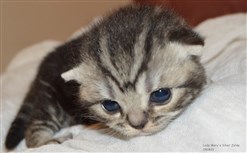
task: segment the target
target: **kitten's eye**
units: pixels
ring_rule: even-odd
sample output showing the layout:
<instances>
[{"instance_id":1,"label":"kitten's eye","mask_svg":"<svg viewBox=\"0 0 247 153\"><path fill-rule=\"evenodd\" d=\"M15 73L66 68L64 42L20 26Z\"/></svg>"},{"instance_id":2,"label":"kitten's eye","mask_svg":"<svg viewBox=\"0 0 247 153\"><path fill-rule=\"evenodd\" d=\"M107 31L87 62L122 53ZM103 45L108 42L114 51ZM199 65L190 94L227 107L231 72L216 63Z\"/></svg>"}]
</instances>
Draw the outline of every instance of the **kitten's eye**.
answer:
<instances>
[{"instance_id":1,"label":"kitten's eye","mask_svg":"<svg viewBox=\"0 0 247 153\"><path fill-rule=\"evenodd\" d=\"M102 102L102 107L107 111L111 113L114 113L120 110L120 106L119 105L116 101L106 100Z\"/></svg>"},{"instance_id":2,"label":"kitten's eye","mask_svg":"<svg viewBox=\"0 0 247 153\"><path fill-rule=\"evenodd\" d=\"M171 97L171 93L170 89L165 88L161 88L163 89L160 89L151 93L150 97L150 101L158 104L164 104L168 99L169 101L170 95Z\"/></svg>"}]
</instances>

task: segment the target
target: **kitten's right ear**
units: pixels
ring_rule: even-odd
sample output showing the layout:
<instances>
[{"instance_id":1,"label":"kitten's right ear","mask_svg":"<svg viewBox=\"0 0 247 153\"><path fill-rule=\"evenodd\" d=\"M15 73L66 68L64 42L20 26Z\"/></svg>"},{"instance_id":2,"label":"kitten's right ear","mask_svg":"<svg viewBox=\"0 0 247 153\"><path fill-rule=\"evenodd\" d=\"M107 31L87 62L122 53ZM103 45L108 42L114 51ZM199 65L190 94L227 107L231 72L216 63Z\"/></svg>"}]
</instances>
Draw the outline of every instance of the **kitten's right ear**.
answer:
<instances>
[{"instance_id":1,"label":"kitten's right ear","mask_svg":"<svg viewBox=\"0 0 247 153\"><path fill-rule=\"evenodd\" d=\"M74 80L75 81L80 84L82 84L86 80L94 78L97 76L99 76L99 74L95 65L96 64L89 61L86 62L84 62L71 69L67 71L62 73L61 76L64 80L66 82Z\"/></svg>"},{"instance_id":2,"label":"kitten's right ear","mask_svg":"<svg viewBox=\"0 0 247 153\"><path fill-rule=\"evenodd\" d=\"M61 74L61 76L64 80L66 82L73 80L79 83L81 83L81 73L79 67L76 67L72 69L65 72Z\"/></svg>"}]
</instances>

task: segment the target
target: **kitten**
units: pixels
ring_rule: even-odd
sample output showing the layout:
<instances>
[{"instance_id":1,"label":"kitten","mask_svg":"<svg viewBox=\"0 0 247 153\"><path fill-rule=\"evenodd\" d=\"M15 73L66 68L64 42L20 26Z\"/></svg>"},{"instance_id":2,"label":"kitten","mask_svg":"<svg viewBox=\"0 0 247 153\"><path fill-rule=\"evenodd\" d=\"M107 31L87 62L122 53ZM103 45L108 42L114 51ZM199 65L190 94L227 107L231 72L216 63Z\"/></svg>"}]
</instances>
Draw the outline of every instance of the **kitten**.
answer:
<instances>
[{"instance_id":1,"label":"kitten","mask_svg":"<svg viewBox=\"0 0 247 153\"><path fill-rule=\"evenodd\" d=\"M38 74L33 82L21 108L12 124L6 139L6 148L13 149L24 137L28 147L38 147L45 144L52 143L60 143L60 139L54 139L52 136L62 128L78 124L89 124L100 123L121 134L128 137L153 134L163 129L187 107L199 94L205 84L206 80L204 69L199 61L202 47L204 43L203 39L188 26L185 21L178 17L168 10L161 7L132 5L120 9L112 14L106 17L91 27L89 31L57 48L45 58L39 68Z\"/></svg>"}]
</instances>

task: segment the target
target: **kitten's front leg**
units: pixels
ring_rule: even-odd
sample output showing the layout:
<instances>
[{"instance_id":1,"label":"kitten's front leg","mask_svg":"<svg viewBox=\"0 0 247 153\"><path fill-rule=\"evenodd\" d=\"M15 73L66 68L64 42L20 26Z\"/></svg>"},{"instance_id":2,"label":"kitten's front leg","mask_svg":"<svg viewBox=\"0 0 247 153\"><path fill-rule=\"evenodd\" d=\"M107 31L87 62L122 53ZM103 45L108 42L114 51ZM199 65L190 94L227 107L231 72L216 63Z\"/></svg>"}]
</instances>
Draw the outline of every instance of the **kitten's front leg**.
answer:
<instances>
[{"instance_id":1,"label":"kitten's front leg","mask_svg":"<svg viewBox=\"0 0 247 153\"><path fill-rule=\"evenodd\" d=\"M50 129L41 129L35 132L31 133L29 133L33 130L28 130L26 137L26 144L29 148L33 148L48 144L60 144L67 140L71 139L73 138L72 134L71 134L64 136L56 138L53 138L53 136L55 133L55 132L50 130Z\"/></svg>"},{"instance_id":2,"label":"kitten's front leg","mask_svg":"<svg viewBox=\"0 0 247 153\"><path fill-rule=\"evenodd\" d=\"M25 132L26 145L31 148L38 147L47 144L61 143L73 137L72 136L72 135L67 136L58 138L53 138L54 134L57 132L62 128L66 127L72 124L73 121L69 115L65 113L59 104L52 104L44 105L44 103L43 103L39 105L34 109L34 112L31 118L31 121L27 128Z\"/></svg>"}]
</instances>

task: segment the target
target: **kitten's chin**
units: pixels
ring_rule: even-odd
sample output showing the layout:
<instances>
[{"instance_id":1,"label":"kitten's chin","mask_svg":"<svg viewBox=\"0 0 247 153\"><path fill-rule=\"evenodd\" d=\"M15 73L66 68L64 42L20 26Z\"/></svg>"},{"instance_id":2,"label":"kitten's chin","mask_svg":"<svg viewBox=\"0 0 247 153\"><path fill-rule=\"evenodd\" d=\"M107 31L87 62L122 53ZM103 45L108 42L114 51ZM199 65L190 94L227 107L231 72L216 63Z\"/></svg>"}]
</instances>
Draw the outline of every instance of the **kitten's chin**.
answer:
<instances>
[{"instance_id":1,"label":"kitten's chin","mask_svg":"<svg viewBox=\"0 0 247 153\"><path fill-rule=\"evenodd\" d=\"M159 130L155 129L157 130L151 129L147 129L143 128L145 129L139 130L133 129L127 132L128 131L124 132L121 132L121 134L129 138L131 138L141 136L147 136L152 135L159 132L160 131L161 131L161 129Z\"/></svg>"},{"instance_id":2,"label":"kitten's chin","mask_svg":"<svg viewBox=\"0 0 247 153\"><path fill-rule=\"evenodd\" d=\"M129 138L131 138L141 136L147 136L152 135L158 132L159 131L151 132L145 132L141 130L137 132L133 132L126 134L128 133L123 134Z\"/></svg>"}]
</instances>

